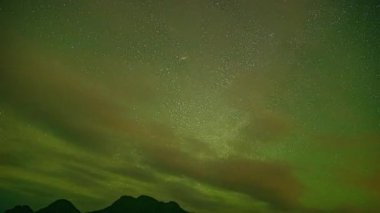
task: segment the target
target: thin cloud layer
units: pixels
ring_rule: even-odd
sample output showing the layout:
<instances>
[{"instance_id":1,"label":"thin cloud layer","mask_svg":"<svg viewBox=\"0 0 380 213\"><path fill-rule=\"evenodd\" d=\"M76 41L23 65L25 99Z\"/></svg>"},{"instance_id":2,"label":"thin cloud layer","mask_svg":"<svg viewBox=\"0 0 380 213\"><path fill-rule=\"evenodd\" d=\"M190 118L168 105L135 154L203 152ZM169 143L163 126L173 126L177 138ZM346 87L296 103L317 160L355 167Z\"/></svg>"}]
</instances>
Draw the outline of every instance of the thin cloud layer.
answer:
<instances>
[{"instance_id":1,"label":"thin cloud layer","mask_svg":"<svg viewBox=\"0 0 380 213\"><path fill-rule=\"evenodd\" d=\"M160 200L174 200L189 210L204 212L362 211L378 209L379 127L377 61L373 56L378 55L377 16L379 7L371 3L282 1L157 1L116 1L106 2L66 2L22 4L14 1L0 3L0 22L4 27L0 42L0 211L24 201L36 208L46 205L52 198L67 198L77 204L80 209L85 211L103 207L122 195L151 195Z\"/></svg>"}]
</instances>

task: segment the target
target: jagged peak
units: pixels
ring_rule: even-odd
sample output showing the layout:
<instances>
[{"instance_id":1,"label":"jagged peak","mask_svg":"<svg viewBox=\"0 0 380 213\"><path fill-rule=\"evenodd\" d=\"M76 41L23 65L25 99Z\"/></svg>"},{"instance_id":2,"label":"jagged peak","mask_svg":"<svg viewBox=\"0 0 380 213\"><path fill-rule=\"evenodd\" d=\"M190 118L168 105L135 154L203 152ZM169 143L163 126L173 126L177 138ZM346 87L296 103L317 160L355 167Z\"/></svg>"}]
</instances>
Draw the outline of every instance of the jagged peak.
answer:
<instances>
[{"instance_id":1,"label":"jagged peak","mask_svg":"<svg viewBox=\"0 0 380 213\"><path fill-rule=\"evenodd\" d=\"M53 205L56 204L54 205L58 204L69 205L73 205L72 202L66 199L60 199L56 200L52 203L49 205Z\"/></svg>"},{"instance_id":2,"label":"jagged peak","mask_svg":"<svg viewBox=\"0 0 380 213\"><path fill-rule=\"evenodd\" d=\"M159 201L154 198L146 195L141 195L136 199L145 200L154 201L156 202Z\"/></svg>"},{"instance_id":3,"label":"jagged peak","mask_svg":"<svg viewBox=\"0 0 380 213\"><path fill-rule=\"evenodd\" d=\"M178 213L182 213L186 212L177 203L173 201L165 202L159 201L152 197L145 195L141 195L137 197L127 196L129 195L123 195L111 205L101 210L93 211L93 213L114 213L135 212L158 212L156 211L163 212L171 213L173 212ZM46 207L39 210L34 213L81 213L69 200L65 199L58 199L53 202ZM33 210L28 206L22 206L20 205L6 211L5 213L33 213Z\"/></svg>"},{"instance_id":4,"label":"jagged peak","mask_svg":"<svg viewBox=\"0 0 380 213\"><path fill-rule=\"evenodd\" d=\"M66 199L59 199L48 205L48 206L37 211L36 213L48 213L52 212L57 213L63 212L61 213L80 213L80 211L75 207L73 203Z\"/></svg>"}]
</instances>

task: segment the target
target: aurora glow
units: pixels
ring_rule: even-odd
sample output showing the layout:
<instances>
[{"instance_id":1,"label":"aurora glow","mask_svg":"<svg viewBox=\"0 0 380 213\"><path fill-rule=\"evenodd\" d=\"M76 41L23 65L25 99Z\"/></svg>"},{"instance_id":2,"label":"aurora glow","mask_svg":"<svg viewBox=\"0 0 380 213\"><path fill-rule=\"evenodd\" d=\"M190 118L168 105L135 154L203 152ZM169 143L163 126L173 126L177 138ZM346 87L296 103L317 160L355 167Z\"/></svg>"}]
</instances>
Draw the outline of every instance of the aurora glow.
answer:
<instances>
[{"instance_id":1,"label":"aurora glow","mask_svg":"<svg viewBox=\"0 0 380 213\"><path fill-rule=\"evenodd\" d=\"M0 212L17 204L30 204L35 210L59 198L67 198L83 211L94 210L108 205L122 195L149 195L161 200L176 200L183 208L196 212L345 211L372 211L380 209L380 59L380 2L345 0L330 1L284 0L176 0L75 1L5 0L0 3Z\"/></svg>"}]
</instances>

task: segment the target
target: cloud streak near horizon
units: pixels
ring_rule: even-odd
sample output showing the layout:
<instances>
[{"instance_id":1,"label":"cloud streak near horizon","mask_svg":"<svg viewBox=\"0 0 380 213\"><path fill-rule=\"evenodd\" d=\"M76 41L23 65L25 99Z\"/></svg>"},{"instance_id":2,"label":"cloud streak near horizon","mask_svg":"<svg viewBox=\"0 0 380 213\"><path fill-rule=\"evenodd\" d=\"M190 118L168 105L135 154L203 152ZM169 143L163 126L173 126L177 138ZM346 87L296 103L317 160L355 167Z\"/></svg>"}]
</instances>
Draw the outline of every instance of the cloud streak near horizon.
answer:
<instances>
[{"instance_id":1,"label":"cloud streak near horizon","mask_svg":"<svg viewBox=\"0 0 380 213\"><path fill-rule=\"evenodd\" d=\"M124 194L135 196L146 194L161 200L175 200L184 208L195 212L372 211L379 209L380 192L377 180L380 174L379 87L379 63L376 57L379 53L379 6L369 2L341 1L330 2L286 1L192 1L166 0L162 1L62 1L58 2L38 1L4 1L0 3L0 21L2 28L0 42L0 210L24 203L36 208L46 206L52 199L67 198L84 211L103 207Z\"/></svg>"}]
</instances>

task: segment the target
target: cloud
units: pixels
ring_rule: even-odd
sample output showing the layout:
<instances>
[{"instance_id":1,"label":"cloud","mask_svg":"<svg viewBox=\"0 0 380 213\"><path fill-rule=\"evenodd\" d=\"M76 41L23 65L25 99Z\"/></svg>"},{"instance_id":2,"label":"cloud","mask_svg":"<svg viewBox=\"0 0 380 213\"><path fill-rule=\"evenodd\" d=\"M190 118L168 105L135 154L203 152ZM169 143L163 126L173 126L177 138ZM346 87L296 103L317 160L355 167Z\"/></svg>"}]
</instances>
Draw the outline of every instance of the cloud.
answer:
<instances>
[{"instance_id":1,"label":"cloud","mask_svg":"<svg viewBox=\"0 0 380 213\"><path fill-rule=\"evenodd\" d=\"M253 198L267 202L274 208L283 209L299 208L299 199L302 193L303 189L302 185L294 175L294 170L288 165L277 162L272 162L258 161L246 159L235 159L237 158L214 160L196 158L194 154L183 151L177 146L162 145L161 142L156 144L148 145L139 147L144 154L145 162L153 168L174 175L187 177L202 182L225 189L247 194Z\"/></svg>"},{"instance_id":2,"label":"cloud","mask_svg":"<svg viewBox=\"0 0 380 213\"><path fill-rule=\"evenodd\" d=\"M120 81L113 87L112 93L107 84L86 75L79 69L66 64L63 59L38 46L34 46L21 39L11 43L15 45L12 49L2 49L1 54L2 69L0 81L1 102L14 108L18 114L49 132L54 134L74 144L103 154L109 149L113 150L113 146L109 146L109 143L119 142L126 139L126 135L134 135L141 130L137 123L130 118L131 106L144 100L153 99L146 96L151 96L152 82L146 76L145 80L133 74L129 79L128 87L116 86L126 84ZM127 101L130 107L123 105ZM139 84L133 81L139 81Z\"/></svg>"},{"instance_id":3,"label":"cloud","mask_svg":"<svg viewBox=\"0 0 380 213\"><path fill-rule=\"evenodd\" d=\"M291 120L284 115L274 112L267 111L267 112L258 113L252 117L247 126L242 129L242 134L246 135L248 140L260 141L264 143L282 140L291 135L293 128L291 122Z\"/></svg>"},{"instance_id":4,"label":"cloud","mask_svg":"<svg viewBox=\"0 0 380 213\"><path fill-rule=\"evenodd\" d=\"M208 195L195 188L196 187L189 186L180 182L170 181L164 182L159 184L165 192L166 191L169 195L171 197L175 198L184 203L184 206L189 206L188 210L193 211L216 211L220 212L220 209L223 209L222 204L226 201L213 197L215 196Z\"/></svg>"},{"instance_id":5,"label":"cloud","mask_svg":"<svg viewBox=\"0 0 380 213\"><path fill-rule=\"evenodd\" d=\"M297 207L299 198L303 189L301 184L293 174L293 170L289 166L278 163L265 162L242 159L235 159L231 160L225 160L214 162L212 163L210 176L204 177L210 181L215 181L216 184L225 188L245 193L253 197L267 202L275 208L284 209L293 208Z\"/></svg>"}]
</instances>

